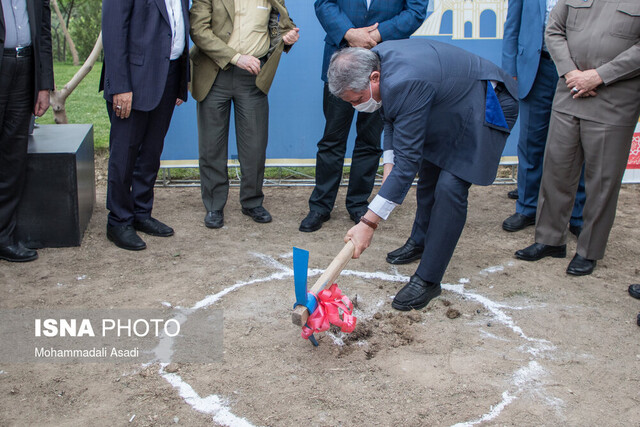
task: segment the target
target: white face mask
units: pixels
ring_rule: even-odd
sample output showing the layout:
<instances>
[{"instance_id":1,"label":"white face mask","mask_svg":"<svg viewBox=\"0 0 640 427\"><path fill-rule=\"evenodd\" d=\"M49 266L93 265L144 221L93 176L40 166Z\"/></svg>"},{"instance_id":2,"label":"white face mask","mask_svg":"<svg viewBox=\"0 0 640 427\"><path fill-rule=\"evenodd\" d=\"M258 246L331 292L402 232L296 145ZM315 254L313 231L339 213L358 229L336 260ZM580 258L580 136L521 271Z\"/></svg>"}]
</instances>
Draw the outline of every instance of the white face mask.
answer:
<instances>
[{"instance_id":1,"label":"white face mask","mask_svg":"<svg viewBox=\"0 0 640 427\"><path fill-rule=\"evenodd\" d=\"M374 99L372 94L371 81L369 85L370 91L370 99L360 104L354 106L355 109L360 112L369 113L375 112L377 110L382 107L382 101L379 102Z\"/></svg>"}]
</instances>

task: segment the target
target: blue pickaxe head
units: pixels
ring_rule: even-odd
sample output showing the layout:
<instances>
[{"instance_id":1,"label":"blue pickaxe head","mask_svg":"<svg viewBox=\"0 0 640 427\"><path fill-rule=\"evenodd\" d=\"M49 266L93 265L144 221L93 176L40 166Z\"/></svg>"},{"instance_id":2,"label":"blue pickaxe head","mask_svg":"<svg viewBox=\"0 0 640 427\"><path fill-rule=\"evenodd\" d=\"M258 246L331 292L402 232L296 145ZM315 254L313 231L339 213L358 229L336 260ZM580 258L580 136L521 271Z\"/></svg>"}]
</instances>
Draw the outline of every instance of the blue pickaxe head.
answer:
<instances>
[{"instance_id":1,"label":"blue pickaxe head","mask_svg":"<svg viewBox=\"0 0 640 427\"><path fill-rule=\"evenodd\" d=\"M305 250L294 247L293 250L293 257L294 279L296 301L294 305L294 308L299 305L306 306L311 315L315 310L317 306L317 301L314 295L307 291L307 278L308 270L309 252ZM318 344L313 335L308 338L316 347Z\"/></svg>"}]
</instances>

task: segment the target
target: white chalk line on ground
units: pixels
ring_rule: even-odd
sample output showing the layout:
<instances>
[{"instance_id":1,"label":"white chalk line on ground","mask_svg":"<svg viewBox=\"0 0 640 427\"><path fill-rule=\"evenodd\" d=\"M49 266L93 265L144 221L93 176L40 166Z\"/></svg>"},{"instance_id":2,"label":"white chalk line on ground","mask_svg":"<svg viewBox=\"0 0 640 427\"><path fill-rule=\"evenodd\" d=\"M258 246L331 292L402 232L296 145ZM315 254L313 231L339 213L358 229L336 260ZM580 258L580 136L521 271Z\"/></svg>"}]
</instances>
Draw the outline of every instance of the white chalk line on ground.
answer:
<instances>
[{"instance_id":1,"label":"white chalk line on ground","mask_svg":"<svg viewBox=\"0 0 640 427\"><path fill-rule=\"evenodd\" d=\"M504 310L521 310L530 307L513 307L495 302L477 293L465 290L465 285L471 283L471 279L463 278L456 284L442 284L443 289L475 301L485 307L493 315L493 320L506 326L514 333L527 342L517 349L524 353L528 353L535 358L540 357L545 353L555 350L555 346L547 340L529 337ZM200 397L191 386L176 373L169 373L164 370L167 364L161 364L159 374L178 391L180 397L196 411L212 416L213 421L222 425L234 427L253 426L247 420L233 414L227 401L216 395ZM513 402L525 391L538 389L541 378L547 374L543 367L535 360L531 360L527 366L520 367L512 376L511 386L516 389L503 392L499 403L491 407L489 412L474 420L458 423L453 427L466 427L492 420L499 416L506 407ZM180 316L183 321L189 313L213 305L228 294L249 285L293 277L293 269L285 265L268 255L257 253L249 253L261 260L266 266L274 268L277 272L262 278L257 278L244 282L239 282L201 300ZM366 279L375 279L394 282L407 282L409 277L400 274L394 267L393 274L382 272L364 272L352 270L344 270L341 275L355 276ZM481 275L491 274L505 270L503 265L486 267L478 273ZM556 407L562 405L562 400L541 393L548 403ZM341 337L327 333L336 345L344 345ZM506 338L496 336L481 329L480 333L495 339L510 341ZM321 274L324 270L315 269L308 269L308 277ZM167 340L159 344L164 348L173 346L173 340ZM278 257L286 259L291 258L291 252ZM512 266L514 262L510 261L505 265ZM171 303L163 302L164 307ZM364 313L366 318L371 313ZM375 307L381 306L379 301Z\"/></svg>"}]
</instances>

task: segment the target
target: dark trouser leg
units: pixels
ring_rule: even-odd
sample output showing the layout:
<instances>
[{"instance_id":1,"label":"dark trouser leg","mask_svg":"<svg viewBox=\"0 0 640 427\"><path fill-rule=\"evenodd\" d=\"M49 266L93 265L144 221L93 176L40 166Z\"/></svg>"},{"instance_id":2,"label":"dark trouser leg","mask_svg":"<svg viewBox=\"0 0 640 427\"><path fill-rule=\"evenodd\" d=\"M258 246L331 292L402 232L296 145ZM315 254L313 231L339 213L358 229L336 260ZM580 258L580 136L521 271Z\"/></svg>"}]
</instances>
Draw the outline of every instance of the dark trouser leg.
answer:
<instances>
[{"instance_id":1,"label":"dark trouser leg","mask_svg":"<svg viewBox=\"0 0 640 427\"><path fill-rule=\"evenodd\" d=\"M517 148L518 154L518 199L516 203L516 212L531 217L535 216L542 173L543 159L549 126L552 104L558 78L555 66L552 61L542 58L534 83L527 97L520 101L520 134Z\"/></svg>"},{"instance_id":2,"label":"dark trouser leg","mask_svg":"<svg viewBox=\"0 0 640 427\"><path fill-rule=\"evenodd\" d=\"M426 233L429 226L433 205L435 201L435 190L439 175L440 169L434 165L424 160L423 161L420 171L420 178L418 182L416 192L417 208L411 234L411 238L415 241L418 246L424 247Z\"/></svg>"},{"instance_id":3,"label":"dark trouser leg","mask_svg":"<svg viewBox=\"0 0 640 427\"><path fill-rule=\"evenodd\" d=\"M135 219L140 221L151 217L154 197L154 187L160 165L160 159L164 143L164 139L168 130L178 94L180 73L178 61L172 61L163 96L158 106L148 114L148 126L144 135L133 171L132 192Z\"/></svg>"},{"instance_id":4,"label":"dark trouser leg","mask_svg":"<svg viewBox=\"0 0 640 427\"><path fill-rule=\"evenodd\" d=\"M109 149L110 153L108 169L107 206L108 212L108 224L115 226L133 224L134 218L134 204L131 189L133 178L134 168L147 127L148 113L132 109L129 117L125 119L118 118L113 111L113 106L112 102L107 102L107 108L111 124Z\"/></svg>"},{"instance_id":5,"label":"dark trouser leg","mask_svg":"<svg viewBox=\"0 0 640 427\"><path fill-rule=\"evenodd\" d=\"M318 149L316 161L316 183L309 201L309 209L326 215L331 212L334 206L341 179L348 135L353 118L354 110L350 104L334 96L329 91L325 83L323 95L323 109L326 122L323 137L318 143Z\"/></svg>"},{"instance_id":6,"label":"dark trouser leg","mask_svg":"<svg viewBox=\"0 0 640 427\"><path fill-rule=\"evenodd\" d=\"M243 208L251 209L262 205L264 197L262 189L263 184L266 152L268 140L268 124L269 108L267 95L255 86L256 77L250 73L237 67L233 67L233 79L234 83L233 96L234 108L238 153L241 171L240 203Z\"/></svg>"},{"instance_id":7,"label":"dark trouser leg","mask_svg":"<svg viewBox=\"0 0 640 427\"><path fill-rule=\"evenodd\" d=\"M429 213L428 225L424 241L424 251L416 273L422 280L435 283L440 283L452 256L466 221L467 211L468 190L471 184L455 176L444 170L440 170L435 183L430 191L433 195L433 203ZM420 180L425 176L429 175L428 179L432 180L437 171L435 166L426 166L427 162L423 162L420 172Z\"/></svg>"},{"instance_id":8,"label":"dark trouser leg","mask_svg":"<svg viewBox=\"0 0 640 427\"><path fill-rule=\"evenodd\" d=\"M570 220L570 225L582 227L583 223L583 211L586 199L585 178L585 169L583 165L578 186Z\"/></svg>"},{"instance_id":9,"label":"dark trouser leg","mask_svg":"<svg viewBox=\"0 0 640 427\"><path fill-rule=\"evenodd\" d=\"M32 57L22 58L16 58L4 57L0 73L0 246L9 246L14 244L13 235L16 224L16 211L21 197L26 174L28 137L28 132L31 115L33 108L33 61Z\"/></svg>"},{"instance_id":10,"label":"dark trouser leg","mask_svg":"<svg viewBox=\"0 0 640 427\"><path fill-rule=\"evenodd\" d=\"M368 204L368 199L372 191L381 156L380 139L383 127L383 121L378 111L371 113L358 113L356 123L357 135L353 152L350 171L350 175L346 199L346 208L351 214L365 209Z\"/></svg>"},{"instance_id":11,"label":"dark trouser leg","mask_svg":"<svg viewBox=\"0 0 640 427\"><path fill-rule=\"evenodd\" d=\"M227 169L228 149L228 140L230 113L232 94L233 70L220 71L207 97L197 105L198 138L199 144L199 163L201 182L201 190L203 202L207 211L223 210L228 197L229 186Z\"/></svg>"}]
</instances>

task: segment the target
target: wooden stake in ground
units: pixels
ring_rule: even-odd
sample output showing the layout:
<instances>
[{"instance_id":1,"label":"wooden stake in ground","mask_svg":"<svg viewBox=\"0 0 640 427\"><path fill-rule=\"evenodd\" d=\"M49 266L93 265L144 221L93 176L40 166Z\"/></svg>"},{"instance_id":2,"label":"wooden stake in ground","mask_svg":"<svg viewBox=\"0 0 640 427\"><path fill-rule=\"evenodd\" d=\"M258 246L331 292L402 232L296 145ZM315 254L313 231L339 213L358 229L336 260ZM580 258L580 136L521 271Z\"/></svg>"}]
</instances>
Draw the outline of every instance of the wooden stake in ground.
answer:
<instances>
[{"instance_id":1,"label":"wooden stake in ground","mask_svg":"<svg viewBox=\"0 0 640 427\"><path fill-rule=\"evenodd\" d=\"M308 291L315 295L316 295L327 286L333 284L340 273L345 267L353 255L355 247L352 241L348 241L338 255L334 259L323 273L314 284L312 288ZM292 320L295 325L300 326L304 326L310 314L306 306L298 305L294 310L292 316Z\"/></svg>"}]
</instances>

